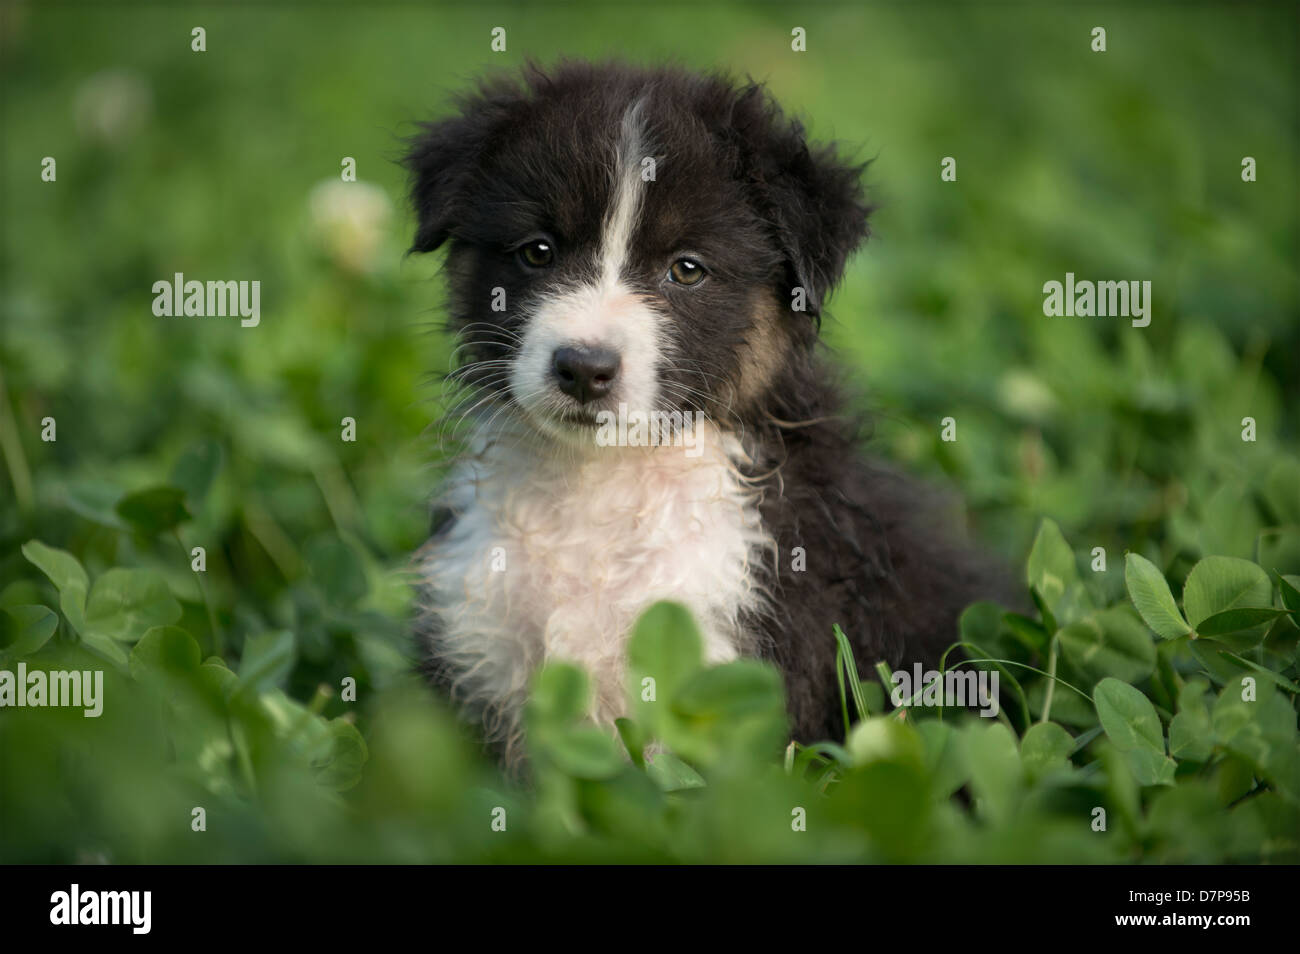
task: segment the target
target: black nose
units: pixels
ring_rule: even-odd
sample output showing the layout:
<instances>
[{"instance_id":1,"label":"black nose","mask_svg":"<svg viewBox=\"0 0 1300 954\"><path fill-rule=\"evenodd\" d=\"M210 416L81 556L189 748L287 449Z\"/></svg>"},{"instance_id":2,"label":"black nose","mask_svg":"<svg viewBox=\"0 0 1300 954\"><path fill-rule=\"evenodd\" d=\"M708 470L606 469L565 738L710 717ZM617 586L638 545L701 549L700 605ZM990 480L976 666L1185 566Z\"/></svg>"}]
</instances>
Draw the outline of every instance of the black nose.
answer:
<instances>
[{"instance_id":1,"label":"black nose","mask_svg":"<svg viewBox=\"0 0 1300 954\"><path fill-rule=\"evenodd\" d=\"M563 347L556 350L553 357L553 370L560 390L583 404L604 396L612 389L621 361L619 354L613 350L597 347Z\"/></svg>"}]
</instances>

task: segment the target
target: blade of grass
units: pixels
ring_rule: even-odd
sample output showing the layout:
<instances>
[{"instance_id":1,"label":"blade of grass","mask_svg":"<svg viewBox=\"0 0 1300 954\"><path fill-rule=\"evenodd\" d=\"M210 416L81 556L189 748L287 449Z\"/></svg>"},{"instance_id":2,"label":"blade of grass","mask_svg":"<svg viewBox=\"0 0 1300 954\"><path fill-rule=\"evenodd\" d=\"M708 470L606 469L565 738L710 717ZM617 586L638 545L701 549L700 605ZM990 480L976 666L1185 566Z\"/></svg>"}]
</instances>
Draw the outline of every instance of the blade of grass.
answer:
<instances>
[{"instance_id":1,"label":"blade of grass","mask_svg":"<svg viewBox=\"0 0 1300 954\"><path fill-rule=\"evenodd\" d=\"M844 678L847 674L848 688L852 695L859 722L870 717L870 712L865 699L851 646L841 627L837 624L833 624L833 631L837 644L837 665L846 733L849 729Z\"/></svg>"}]
</instances>

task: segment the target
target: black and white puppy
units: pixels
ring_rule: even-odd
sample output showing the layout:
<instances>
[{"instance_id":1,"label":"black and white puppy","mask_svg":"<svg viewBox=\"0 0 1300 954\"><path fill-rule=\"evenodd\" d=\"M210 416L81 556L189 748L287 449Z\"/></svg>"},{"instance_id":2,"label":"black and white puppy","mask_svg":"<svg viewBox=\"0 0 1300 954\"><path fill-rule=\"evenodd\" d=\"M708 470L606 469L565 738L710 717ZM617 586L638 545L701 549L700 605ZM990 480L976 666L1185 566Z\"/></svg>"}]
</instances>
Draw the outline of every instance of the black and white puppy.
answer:
<instances>
[{"instance_id":1,"label":"black and white puppy","mask_svg":"<svg viewBox=\"0 0 1300 954\"><path fill-rule=\"evenodd\" d=\"M449 314L462 363L454 374L473 394L469 445L437 503L433 536L418 556L422 591L420 636L425 672L470 714L509 761L519 754L520 716L532 673L547 659L581 663L593 677L595 720L609 723L623 711L625 643L637 615L658 599L678 600L694 611L712 663L749 655L771 660L783 671L794 738L807 741L843 735L832 624L844 627L860 666L930 664L957 638L956 618L967 603L997 590L988 562L955 541L945 509L912 482L861 456L820 349L817 329L828 296L869 229L859 167L844 163L831 148L811 145L760 86L674 69L571 63L486 80L460 102L456 116L423 126L408 156L418 225L413 250L427 253L448 243Z\"/></svg>"}]
</instances>

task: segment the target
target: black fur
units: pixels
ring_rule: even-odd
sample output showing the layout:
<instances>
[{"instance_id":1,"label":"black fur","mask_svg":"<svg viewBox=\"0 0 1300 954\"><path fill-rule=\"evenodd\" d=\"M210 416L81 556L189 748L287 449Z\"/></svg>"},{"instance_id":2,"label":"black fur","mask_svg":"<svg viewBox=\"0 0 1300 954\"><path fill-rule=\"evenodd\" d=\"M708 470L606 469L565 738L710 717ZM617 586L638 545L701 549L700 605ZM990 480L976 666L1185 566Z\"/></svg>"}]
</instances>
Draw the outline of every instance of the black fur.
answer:
<instances>
[{"instance_id":1,"label":"black fur","mask_svg":"<svg viewBox=\"0 0 1300 954\"><path fill-rule=\"evenodd\" d=\"M809 146L799 123L788 119L761 86L673 69L570 63L548 70L529 66L520 77L493 77L460 101L457 116L424 126L408 156L417 226L413 251L432 251L447 242L451 330L499 328L467 335L466 361L508 357L532 299L590 275L602 217L611 193L610 171L620 120L640 100L658 169L636 235L629 279L658 302L670 320L678 359L659 371L681 410L704 411L742 436L764 490L760 513L780 549L764 571L775 609L747 622L760 634L763 650L784 672L794 737L806 742L843 735L831 624L843 626L864 676L879 659L896 668L919 660L929 668L958 636L957 617L968 602L1005 593L1004 581L986 557L958 542L957 515L918 484L864 457L818 340L819 317L850 256L869 234L861 167L841 160L832 146ZM662 261L681 247L700 255L710 267L709 285L686 292L662 283ZM552 236L567 256L544 276L521 271L513 253L521 240L535 232ZM498 380L470 374L466 380L508 403L512 396ZM505 287L513 307L503 314L491 311L484 288ZM795 546L807 551L806 572L790 571ZM801 288L806 306L792 310ZM431 663L430 678L446 681Z\"/></svg>"}]
</instances>

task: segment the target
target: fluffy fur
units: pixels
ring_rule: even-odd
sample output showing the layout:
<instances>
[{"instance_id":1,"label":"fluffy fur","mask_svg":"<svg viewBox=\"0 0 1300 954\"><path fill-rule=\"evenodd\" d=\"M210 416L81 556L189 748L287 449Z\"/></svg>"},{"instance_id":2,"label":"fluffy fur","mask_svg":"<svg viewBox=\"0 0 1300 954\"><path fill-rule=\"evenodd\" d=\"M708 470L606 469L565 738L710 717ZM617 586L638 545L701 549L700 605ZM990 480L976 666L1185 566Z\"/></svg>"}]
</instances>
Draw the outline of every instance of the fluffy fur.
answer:
<instances>
[{"instance_id":1,"label":"fluffy fur","mask_svg":"<svg viewBox=\"0 0 1300 954\"><path fill-rule=\"evenodd\" d=\"M711 661L752 654L775 662L784 674L793 737L806 741L842 735L831 625L842 624L860 664L931 665L957 635L956 618L965 604L1000 590L988 561L956 541L954 515L915 483L862 455L817 338L823 306L869 228L860 167L842 161L832 147L812 146L760 86L674 69L571 63L487 80L460 101L455 116L423 126L407 157L418 224L413 249L425 253L446 244L450 323L463 362L454 375L472 393L469 446L437 501L434 534L418 556L422 585L419 637L427 675L455 698L511 762L519 756L520 712L532 672L548 658L578 661L594 675L594 718L607 723L622 712L624 640L639 613L658 598L685 602L700 621ZM620 407L683 414L698 452L689 456L681 446L601 446L595 418ZM794 570L795 548L802 548L806 569Z\"/></svg>"}]
</instances>

